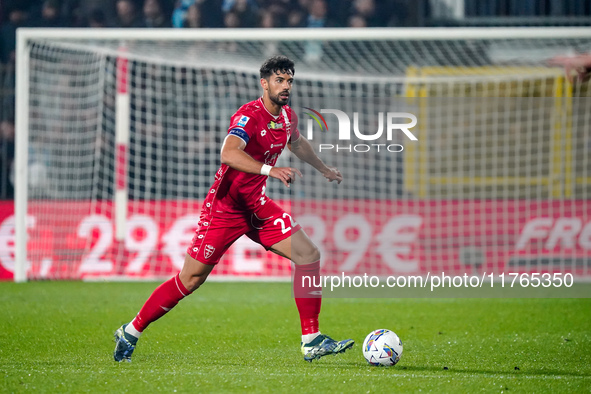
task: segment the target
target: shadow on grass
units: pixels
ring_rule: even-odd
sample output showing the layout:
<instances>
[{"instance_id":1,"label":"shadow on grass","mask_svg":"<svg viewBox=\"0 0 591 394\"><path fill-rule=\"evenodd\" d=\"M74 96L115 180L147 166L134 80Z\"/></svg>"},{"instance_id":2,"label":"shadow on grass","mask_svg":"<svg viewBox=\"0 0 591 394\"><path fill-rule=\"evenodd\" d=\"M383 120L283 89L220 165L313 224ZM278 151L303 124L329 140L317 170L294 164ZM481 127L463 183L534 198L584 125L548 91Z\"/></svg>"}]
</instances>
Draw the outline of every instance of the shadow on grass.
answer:
<instances>
[{"instance_id":1,"label":"shadow on grass","mask_svg":"<svg viewBox=\"0 0 591 394\"><path fill-rule=\"evenodd\" d=\"M459 374L488 375L493 375L500 376L511 375L516 377L520 376L547 376L551 377L560 376L583 377L587 377L591 378L591 373L581 373L569 371L545 370L538 370L526 368L517 370L513 369L503 369L497 370L483 369L463 368L447 367L449 369L444 369L445 367L411 366L377 367L366 365L368 370L387 370L395 373L414 372ZM314 367L321 368L355 369L359 370L364 363L350 362L323 364L317 361Z\"/></svg>"}]
</instances>

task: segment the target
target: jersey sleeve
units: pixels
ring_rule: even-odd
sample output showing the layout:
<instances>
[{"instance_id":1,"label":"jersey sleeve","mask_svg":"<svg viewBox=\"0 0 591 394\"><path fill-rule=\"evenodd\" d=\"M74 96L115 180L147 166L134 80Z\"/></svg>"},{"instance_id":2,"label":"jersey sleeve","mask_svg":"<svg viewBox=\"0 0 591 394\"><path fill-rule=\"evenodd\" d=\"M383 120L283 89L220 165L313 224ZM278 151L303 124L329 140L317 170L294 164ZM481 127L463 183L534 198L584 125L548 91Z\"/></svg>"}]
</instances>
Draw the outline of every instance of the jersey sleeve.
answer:
<instances>
[{"instance_id":1,"label":"jersey sleeve","mask_svg":"<svg viewBox=\"0 0 591 394\"><path fill-rule=\"evenodd\" d=\"M298 118L294 110L292 108L291 110L291 127L292 129L290 139L290 143L296 141L300 138L300 133L298 127Z\"/></svg>"},{"instance_id":2,"label":"jersey sleeve","mask_svg":"<svg viewBox=\"0 0 591 394\"><path fill-rule=\"evenodd\" d=\"M240 138L247 144L251 138L255 135L256 125L256 121L251 115L241 112L237 112L232 116L230 124L228 131L228 135L232 135L236 136Z\"/></svg>"}]
</instances>

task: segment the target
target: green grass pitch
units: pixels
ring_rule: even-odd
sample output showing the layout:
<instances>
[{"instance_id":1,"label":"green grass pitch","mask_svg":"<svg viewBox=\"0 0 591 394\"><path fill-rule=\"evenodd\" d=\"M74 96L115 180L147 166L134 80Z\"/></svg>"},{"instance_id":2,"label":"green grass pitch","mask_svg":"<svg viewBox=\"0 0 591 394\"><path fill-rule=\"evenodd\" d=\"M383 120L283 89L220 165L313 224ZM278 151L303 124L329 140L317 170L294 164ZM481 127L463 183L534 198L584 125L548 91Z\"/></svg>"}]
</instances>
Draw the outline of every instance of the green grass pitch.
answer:
<instances>
[{"instance_id":1,"label":"green grass pitch","mask_svg":"<svg viewBox=\"0 0 591 394\"><path fill-rule=\"evenodd\" d=\"M116 328L133 317L157 283L113 283L40 282L22 284L0 283L1 314L0 321L0 392L342 392L589 392L591 388L591 299L324 299L320 329L337 339L351 337L357 342L352 350L335 357L325 357L310 364L304 361L299 350L299 321L288 283L208 283L147 330L141 338L131 363L115 363L112 358L113 346L112 335ZM405 350L398 365L390 368L369 367L361 355L361 344L366 334L377 328L391 328L402 338Z\"/></svg>"}]
</instances>

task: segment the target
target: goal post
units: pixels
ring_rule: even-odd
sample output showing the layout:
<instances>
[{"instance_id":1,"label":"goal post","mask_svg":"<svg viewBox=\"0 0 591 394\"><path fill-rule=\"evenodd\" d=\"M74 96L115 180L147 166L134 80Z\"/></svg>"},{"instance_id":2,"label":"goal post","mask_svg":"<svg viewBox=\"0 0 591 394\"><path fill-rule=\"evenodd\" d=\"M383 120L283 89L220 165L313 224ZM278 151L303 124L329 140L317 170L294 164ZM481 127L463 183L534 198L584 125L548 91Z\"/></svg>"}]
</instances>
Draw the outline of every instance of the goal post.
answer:
<instances>
[{"instance_id":1,"label":"goal post","mask_svg":"<svg viewBox=\"0 0 591 394\"><path fill-rule=\"evenodd\" d=\"M445 173L430 174L424 161L428 158L427 144L421 144L421 174L410 171L405 179L408 190L415 190L420 197L426 197L430 184L438 185L453 184L463 185L476 184L499 185L508 184L541 186L548 189L547 195L557 198L573 196L573 169L571 165L562 169L562 163L572 163L572 124L565 121L572 116L572 85L566 82L564 72L561 68L511 66L499 67L482 66L478 67L431 67L410 67L407 72L407 76L415 77L476 76L479 80L467 82L459 81L451 86L446 83L409 83L407 87L407 95L415 97L418 95L422 98L435 97L447 97L460 94L473 97L476 90L483 92L476 95L481 97L488 92L496 97L526 97L530 96L553 97L550 116L553 120L551 137L555 142L551 149L552 164L546 173L536 177L499 175L489 176L449 176ZM406 168L411 168L412 155L407 160ZM526 81L519 77L515 80L514 76L529 75ZM564 134L565 144L559 144ZM427 111L418 111L426 117ZM498 82L499 76L505 80Z\"/></svg>"},{"instance_id":2,"label":"goal post","mask_svg":"<svg viewBox=\"0 0 591 394\"><path fill-rule=\"evenodd\" d=\"M379 276L435 273L530 271L572 273L580 280L591 279L591 154L590 83L570 85L560 69L548 67L545 61L554 56L591 50L591 28L301 29L21 29L17 31L17 84L15 216L4 220L6 253L0 263L18 282L30 279L153 279L167 276L178 270L198 220L201 205L219 165L219 151L230 117L239 106L260 96L258 70L263 60L273 54L285 54L296 61L296 75L291 104L298 114L301 134L311 138L316 154L345 173L345 181L337 188L284 152L277 165L296 165L304 170L304 179L289 191L270 179L267 194L291 211L323 253L324 273L370 274ZM244 237L231 248L215 271L217 278L243 280L289 280L289 265L276 256L270 256ZM337 111L350 119L349 140L343 141ZM416 127L402 131L415 117ZM408 140L408 133L418 136L418 141Z\"/></svg>"},{"instance_id":3,"label":"goal post","mask_svg":"<svg viewBox=\"0 0 591 394\"><path fill-rule=\"evenodd\" d=\"M19 30L16 45L16 69L20 69L16 74L15 89L16 93L15 132L15 182L14 186L15 194L15 209L14 278L14 282L23 282L27 280L27 220L28 198L28 169L29 105L29 62L28 41L22 37L23 32Z\"/></svg>"}]
</instances>

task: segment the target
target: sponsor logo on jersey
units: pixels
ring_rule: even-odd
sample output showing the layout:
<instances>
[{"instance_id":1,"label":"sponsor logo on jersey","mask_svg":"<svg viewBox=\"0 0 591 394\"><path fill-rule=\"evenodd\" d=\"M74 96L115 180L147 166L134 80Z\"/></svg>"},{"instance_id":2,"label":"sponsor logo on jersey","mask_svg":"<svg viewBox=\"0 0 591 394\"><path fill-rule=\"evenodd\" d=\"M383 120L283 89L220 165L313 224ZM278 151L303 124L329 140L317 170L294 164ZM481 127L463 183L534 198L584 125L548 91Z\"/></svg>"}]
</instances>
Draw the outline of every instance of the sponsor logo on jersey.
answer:
<instances>
[{"instance_id":1,"label":"sponsor logo on jersey","mask_svg":"<svg viewBox=\"0 0 591 394\"><path fill-rule=\"evenodd\" d=\"M205 247L204 256L207 260L208 259L212 256L215 251L215 249L212 245L208 244Z\"/></svg>"},{"instance_id":2,"label":"sponsor logo on jersey","mask_svg":"<svg viewBox=\"0 0 591 394\"><path fill-rule=\"evenodd\" d=\"M237 125L241 127L245 127L248 121L249 121L249 117L247 116L242 116L239 120L237 124Z\"/></svg>"},{"instance_id":3,"label":"sponsor logo on jersey","mask_svg":"<svg viewBox=\"0 0 591 394\"><path fill-rule=\"evenodd\" d=\"M266 129L262 129L261 132L261 136L265 136L267 132L267 130Z\"/></svg>"},{"instance_id":4,"label":"sponsor logo on jersey","mask_svg":"<svg viewBox=\"0 0 591 394\"><path fill-rule=\"evenodd\" d=\"M282 123L277 123L273 121L270 121L266 127L272 130L276 129L280 129L283 128L284 124Z\"/></svg>"}]
</instances>

